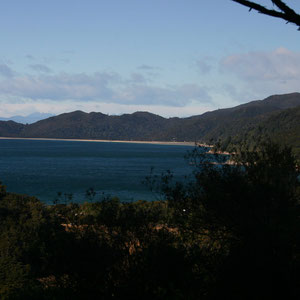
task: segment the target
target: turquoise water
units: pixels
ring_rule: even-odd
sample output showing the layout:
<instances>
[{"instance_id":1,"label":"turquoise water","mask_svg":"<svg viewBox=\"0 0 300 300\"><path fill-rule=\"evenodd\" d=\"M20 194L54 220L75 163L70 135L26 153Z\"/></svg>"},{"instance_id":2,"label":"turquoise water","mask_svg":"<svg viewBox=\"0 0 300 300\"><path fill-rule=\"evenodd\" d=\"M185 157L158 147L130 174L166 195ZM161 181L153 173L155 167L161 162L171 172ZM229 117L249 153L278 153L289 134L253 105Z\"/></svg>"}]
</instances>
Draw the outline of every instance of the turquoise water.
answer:
<instances>
[{"instance_id":1,"label":"turquoise water","mask_svg":"<svg viewBox=\"0 0 300 300\"><path fill-rule=\"evenodd\" d=\"M62 141L36 140L0 140L0 180L6 186L8 191L35 196L46 203L52 203L57 197L58 192L62 193L61 201L65 198L64 194L72 194L72 202L84 202L86 189L93 188L96 193L96 198L103 194L119 197L123 201L137 200L141 199L148 200L154 200L158 195L151 192L143 182L146 176L150 174L152 167L154 173L158 175L167 170L172 170L179 180L192 171L184 157L188 150L192 151L193 147L185 146L121 143Z\"/></svg>"}]
</instances>

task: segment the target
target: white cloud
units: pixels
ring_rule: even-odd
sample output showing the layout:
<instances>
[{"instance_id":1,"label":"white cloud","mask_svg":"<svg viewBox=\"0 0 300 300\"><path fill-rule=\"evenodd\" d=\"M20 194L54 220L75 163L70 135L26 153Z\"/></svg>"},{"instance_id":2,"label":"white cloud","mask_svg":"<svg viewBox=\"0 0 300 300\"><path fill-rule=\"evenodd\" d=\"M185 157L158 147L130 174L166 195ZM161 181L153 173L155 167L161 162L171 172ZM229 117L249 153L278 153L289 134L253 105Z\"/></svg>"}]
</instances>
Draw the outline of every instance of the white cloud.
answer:
<instances>
[{"instance_id":1,"label":"white cloud","mask_svg":"<svg viewBox=\"0 0 300 300\"><path fill-rule=\"evenodd\" d=\"M284 48L279 48L270 52L252 52L233 55L225 57L220 63L220 69L223 74L230 73L234 75L245 84L246 88L256 92L264 93L268 95L278 93L284 93L296 91L299 91L300 87L300 52L294 52Z\"/></svg>"},{"instance_id":2,"label":"white cloud","mask_svg":"<svg viewBox=\"0 0 300 300\"><path fill-rule=\"evenodd\" d=\"M119 103L136 104L166 105L173 106L183 106L187 105L193 101L196 101L200 103L206 103L212 101L205 87L201 87L195 84L171 86L163 87L144 85L132 84L121 89L115 95L116 99L123 99Z\"/></svg>"},{"instance_id":3,"label":"white cloud","mask_svg":"<svg viewBox=\"0 0 300 300\"><path fill-rule=\"evenodd\" d=\"M9 95L23 97L35 100L40 99L46 99L57 100L59 101L68 99L79 100L89 100L97 98L102 99L111 97L111 91L108 86L109 82L112 80L116 81L116 76L104 73L96 73L92 75L80 74L72 74L62 73L57 75L43 75L37 76L29 75L17 76L1 81L0 82L0 94L4 94Z\"/></svg>"},{"instance_id":4,"label":"white cloud","mask_svg":"<svg viewBox=\"0 0 300 300\"><path fill-rule=\"evenodd\" d=\"M56 101L45 100L43 101L33 101L28 99L20 103L2 103L0 110L0 117L8 117L16 115L26 116L34 112L58 114L77 110L81 110L87 112L100 112L111 115L118 115L126 113L132 113L138 111L147 111L165 117L188 117L188 116L201 114L209 110L215 109L210 104L200 105L196 103L183 107L172 107L164 105L156 106L158 105L134 105L111 103L101 103L93 101L88 102L82 101L72 102L74 101L67 101L61 102L58 106Z\"/></svg>"},{"instance_id":5,"label":"white cloud","mask_svg":"<svg viewBox=\"0 0 300 300\"><path fill-rule=\"evenodd\" d=\"M78 101L93 101L111 103L117 103L127 105L154 105L177 106L185 106L192 102L206 103L211 101L207 88L194 84L167 86L150 85L145 77L141 74L137 73L133 73L129 79L123 78L117 73L98 72L93 74L80 73L76 74L61 73L59 74L17 75L13 77L0 80L0 95L2 99L8 96L12 98L20 97L32 100L50 100L63 102L67 100Z\"/></svg>"}]
</instances>

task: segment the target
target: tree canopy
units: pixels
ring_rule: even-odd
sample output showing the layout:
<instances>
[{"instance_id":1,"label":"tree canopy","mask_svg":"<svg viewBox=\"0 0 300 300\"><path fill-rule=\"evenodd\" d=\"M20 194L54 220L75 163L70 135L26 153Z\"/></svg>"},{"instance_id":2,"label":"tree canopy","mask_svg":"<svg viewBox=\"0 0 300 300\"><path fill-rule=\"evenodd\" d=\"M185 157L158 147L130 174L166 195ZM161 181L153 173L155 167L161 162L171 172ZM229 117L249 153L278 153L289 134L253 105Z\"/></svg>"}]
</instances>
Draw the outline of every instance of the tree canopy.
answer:
<instances>
[{"instance_id":1,"label":"tree canopy","mask_svg":"<svg viewBox=\"0 0 300 300\"><path fill-rule=\"evenodd\" d=\"M284 299L299 299L300 249L299 233L300 229L300 191L299 172L290 148L265 142L253 151L237 151L233 158L235 163L230 165L224 164L224 154L208 154L199 147L190 155L195 169L194 175L181 183L173 182L169 172L158 183L162 188L164 201L122 203L117 198L101 199L80 204L71 203L46 206L33 197L8 193L0 182L0 299L7 299L140 299L269 299L279 295ZM89 196L95 196L90 191Z\"/></svg>"}]
</instances>

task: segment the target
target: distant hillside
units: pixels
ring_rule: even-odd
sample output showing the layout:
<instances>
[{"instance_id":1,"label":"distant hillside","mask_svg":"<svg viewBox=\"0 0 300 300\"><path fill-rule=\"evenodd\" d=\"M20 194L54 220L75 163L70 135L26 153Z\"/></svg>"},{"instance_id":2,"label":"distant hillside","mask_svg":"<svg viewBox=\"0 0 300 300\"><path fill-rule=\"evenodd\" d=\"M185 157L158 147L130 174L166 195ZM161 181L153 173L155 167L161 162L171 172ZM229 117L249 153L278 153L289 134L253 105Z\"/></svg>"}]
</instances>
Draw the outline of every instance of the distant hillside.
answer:
<instances>
[{"instance_id":1,"label":"distant hillside","mask_svg":"<svg viewBox=\"0 0 300 300\"><path fill-rule=\"evenodd\" d=\"M121 116L110 116L100 113L87 113L80 111L74 111L74 112L62 114L58 116L53 117L25 126L21 134L22 137L61 138L94 139L131 140L151 140L157 137L157 133L163 131L168 120L159 116L145 112L138 112L131 114L125 114Z\"/></svg>"},{"instance_id":2,"label":"distant hillside","mask_svg":"<svg viewBox=\"0 0 300 300\"><path fill-rule=\"evenodd\" d=\"M11 121L0 121L0 136L3 137L20 137L22 132L24 129L25 125Z\"/></svg>"},{"instance_id":3,"label":"distant hillside","mask_svg":"<svg viewBox=\"0 0 300 300\"><path fill-rule=\"evenodd\" d=\"M26 124L30 124L38 121L55 115L47 113L41 113L35 112L37 113L33 113L26 116L19 116L21 115L12 116L8 118L0 117L0 121L8 121L10 120L19 123Z\"/></svg>"},{"instance_id":4,"label":"distant hillside","mask_svg":"<svg viewBox=\"0 0 300 300\"><path fill-rule=\"evenodd\" d=\"M268 119L261 122L252 130L248 132L246 132L242 135L238 136L239 140L245 141L249 144L254 143L260 139L270 138L276 142L282 144L287 145L292 147L296 155L300 158L300 105L299 107L284 110L272 115ZM233 139L230 143L235 144L237 141Z\"/></svg>"},{"instance_id":5,"label":"distant hillside","mask_svg":"<svg viewBox=\"0 0 300 300\"><path fill-rule=\"evenodd\" d=\"M230 137L238 136L255 128L259 123L264 121L277 112L290 108L300 106L300 93L293 93L291 94L271 96L263 100L254 101L231 108L218 110L206 113L202 115L189 118L185 122L192 136L196 136L197 132L200 133L201 140L207 142L215 142L220 139L225 140Z\"/></svg>"},{"instance_id":6,"label":"distant hillside","mask_svg":"<svg viewBox=\"0 0 300 300\"><path fill-rule=\"evenodd\" d=\"M212 143L220 139L228 144L242 140L250 134L254 137L258 135L260 128L265 128L264 134L271 133L282 141L286 141L292 145L298 145L299 119L299 109L292 109L300 106L300 93L293 93L284 95L275 95L262 100L254 101L231 108L218 110L187 118L171 118L167 119L147 112L139 112L117 116L111 116L96 112L88 113L76 111L52 117L30 124L25 125L9 121L0 121L0 136L13 137L58 138L97 139L122 140L141 140L148 141L152 140L163 141L196 141Z\"/></svg>"}]
</instances>

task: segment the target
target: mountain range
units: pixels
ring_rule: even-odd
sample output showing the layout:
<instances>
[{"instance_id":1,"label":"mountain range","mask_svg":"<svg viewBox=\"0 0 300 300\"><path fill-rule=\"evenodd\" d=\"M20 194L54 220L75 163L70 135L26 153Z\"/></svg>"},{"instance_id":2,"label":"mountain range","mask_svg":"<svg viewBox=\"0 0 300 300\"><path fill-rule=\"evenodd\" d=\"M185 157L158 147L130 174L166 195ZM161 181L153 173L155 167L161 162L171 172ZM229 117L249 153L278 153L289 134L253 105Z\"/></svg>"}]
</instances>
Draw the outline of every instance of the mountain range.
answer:
<instances>
[{"instance_id":1,"label":"mountain range","mask_svg":"<svg viewBox=\"0 0 300 300\"><path fill-rule=\"evenodd\" d=\"M147 112L136 112L132 114L126 114L119 116L111 116L97 112L86 113L81 111L66 113L44 119L31 124L23 124L12 121L0 121L0 136L5 137L44 138L85 139L124 140L157 141L197 141L209 143L213 143L220 140L228 144L239 142L248 136L254 138L259 135L271 136L295 148L300 154L300 92L281 95L274 95L262 100L257 100L231 108L217 110L186 118L166 118Z\"/></svg>"},{"instance_id":2,"label":"mountain range","mask_svg":"<svg viewBox=\"0 0 300 300\"><path fill-rule=\"evenodd\" d=\"M19 123L26 124L31 124L43 119L53 116L54 116L53 114L36 112L25 116L19 116L21 115L12 116L8 118L0 117L0 121L7 121L11 120Z\"/></svg>"}]
</instances>

